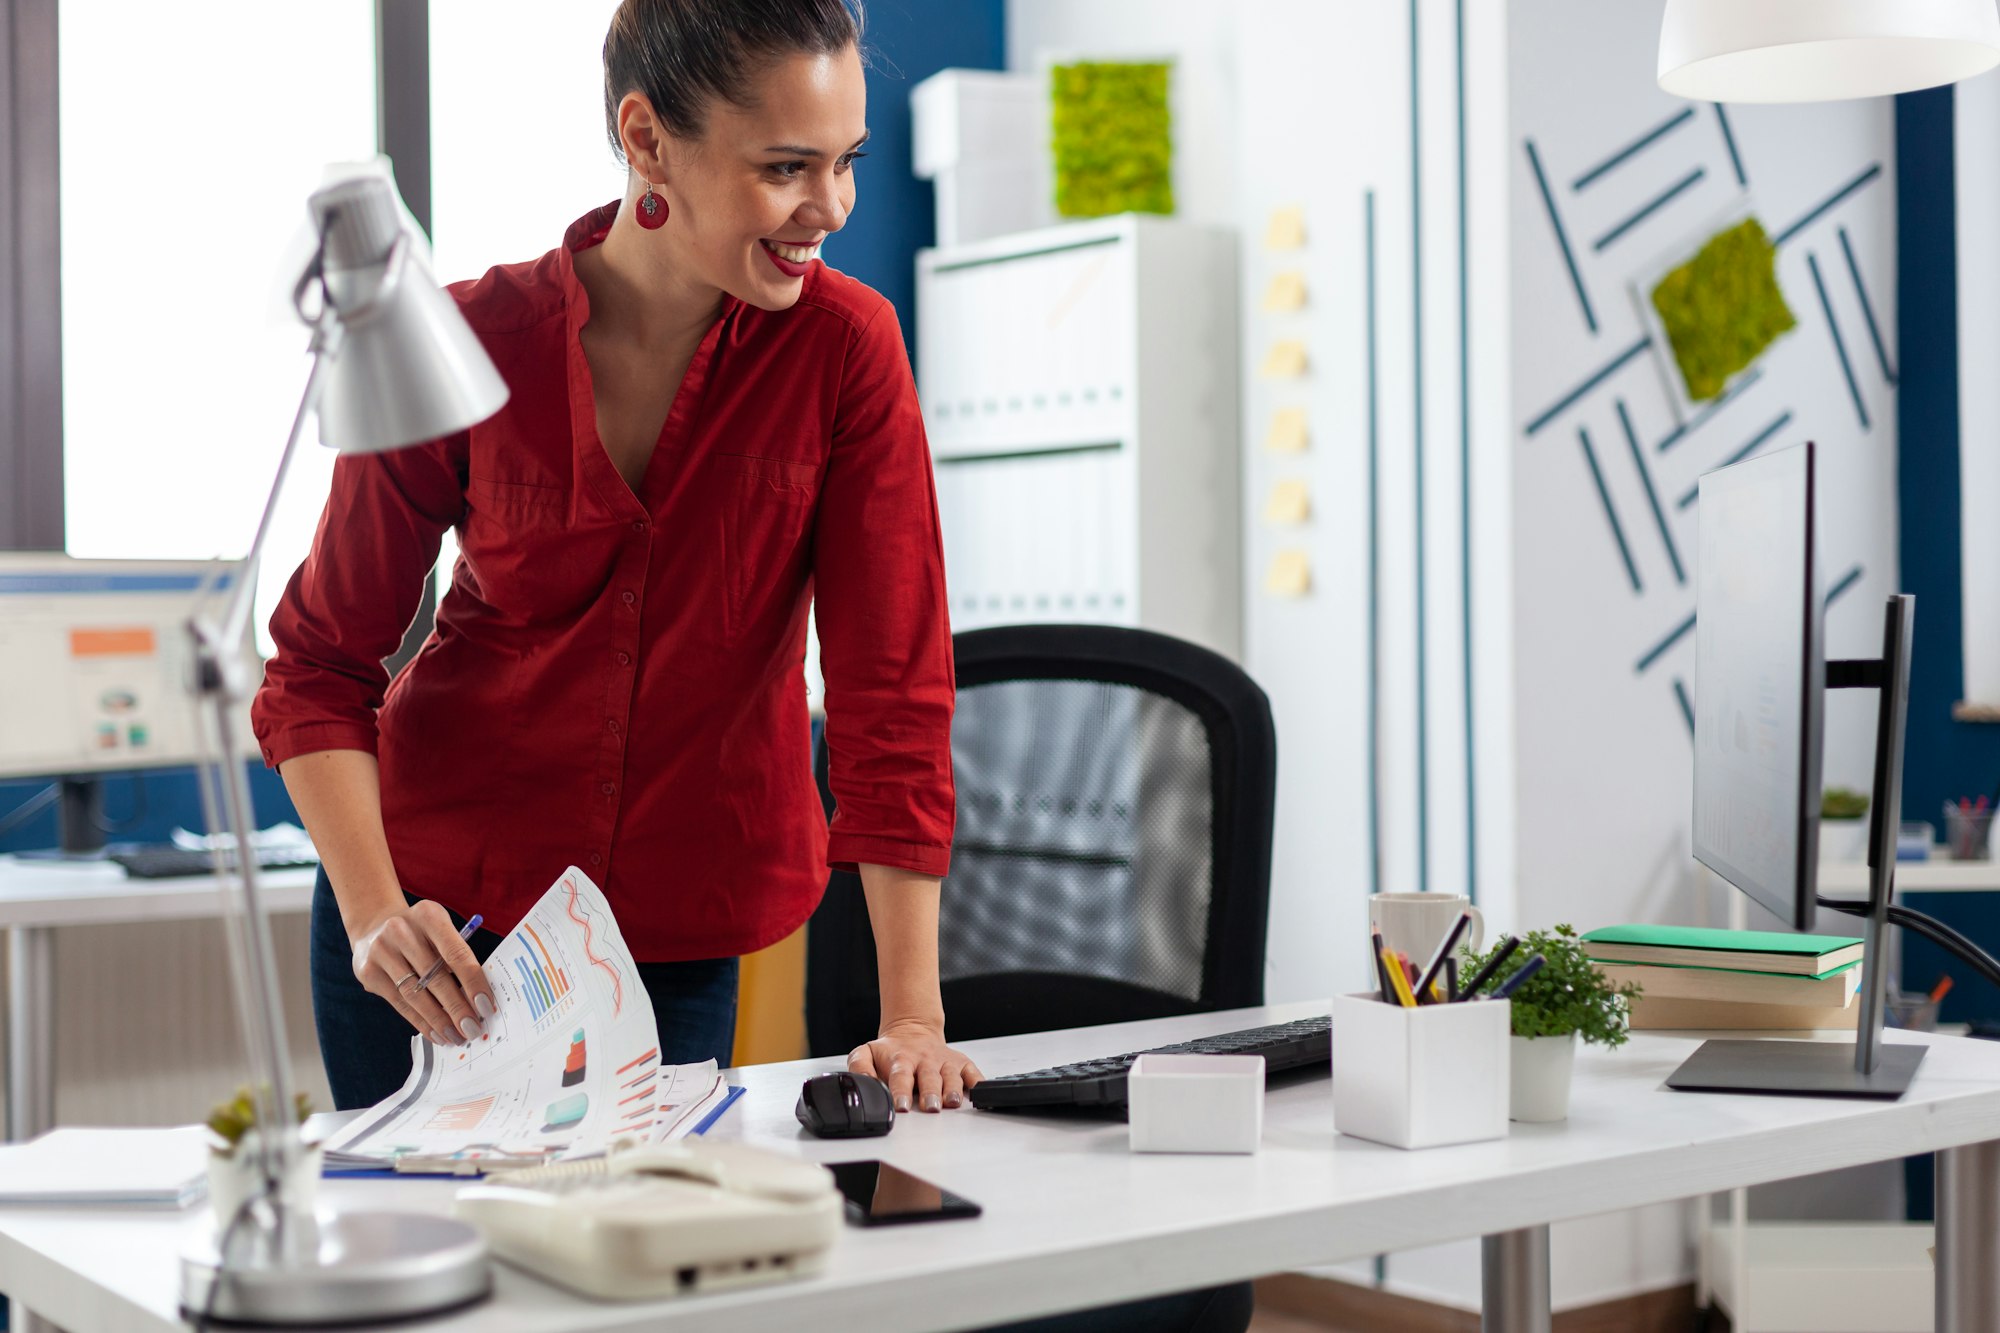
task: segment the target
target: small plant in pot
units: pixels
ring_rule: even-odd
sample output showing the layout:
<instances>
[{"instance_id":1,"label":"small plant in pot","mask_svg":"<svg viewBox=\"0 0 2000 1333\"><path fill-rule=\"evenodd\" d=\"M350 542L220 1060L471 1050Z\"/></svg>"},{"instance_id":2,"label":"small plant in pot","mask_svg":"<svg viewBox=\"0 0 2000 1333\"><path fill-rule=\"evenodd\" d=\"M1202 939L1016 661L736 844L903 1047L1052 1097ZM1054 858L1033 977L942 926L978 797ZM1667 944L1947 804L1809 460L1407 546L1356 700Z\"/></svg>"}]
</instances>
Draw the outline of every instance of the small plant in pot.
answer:
<instances>
[{"instance_id":1,"label":"small plant in pot","mask_svg":"<svg viewBox=\"0 0 2000 1333\"><path fill-rule=\"evenodd\" d=\"M223 1235L247 1205L265 1191L260 1151L262 1133L253 1091L246 1085L230 1101L216 1105L205 1123L211 1134L208 1174L210 1202L218 1235ZM311 1212L323 1163L323 1145L308 1142L278 1187L279 1200L290 1212ZM309 1098L301 1092L294 1098L295 1123L303 1125L311 1111Z\"/></svg>"},{"instance_id":2,"label":"small plant in pot","mask_svg":"<svg viewBox=\"0 0 2000 1333\"><path fill-rule=\"evenodd\" d=\"M1859 862L1866 860L1868 831L1867 815L1870 802L1869 794L1844 787L1829 787L1822 794L1819 858L1822 864Z\"/></svg>"},{"instance_id":3,"label":"small plant in pot","mask_svg":"<svg viewBox=\"0 0 2000 1333\"><path fill-rule=\"evenodd\" d=\"M1523 936L1520 946L1480 989L1492 991L1519 965L1539 953L1546 963L1511 994L1511 1063L1510 1118L1519 1121L1555 1121L1567 1117L1571 1073L1578 1039L1612 1049L1625 1043L1630 999L1641 993L1635 984L1613 984L1591 963L1573 927L1564 923L1549 931L1532 931ZM1463 952L1460 975L1473 976L1497 950Z\"/></svg>"}]
</instances>

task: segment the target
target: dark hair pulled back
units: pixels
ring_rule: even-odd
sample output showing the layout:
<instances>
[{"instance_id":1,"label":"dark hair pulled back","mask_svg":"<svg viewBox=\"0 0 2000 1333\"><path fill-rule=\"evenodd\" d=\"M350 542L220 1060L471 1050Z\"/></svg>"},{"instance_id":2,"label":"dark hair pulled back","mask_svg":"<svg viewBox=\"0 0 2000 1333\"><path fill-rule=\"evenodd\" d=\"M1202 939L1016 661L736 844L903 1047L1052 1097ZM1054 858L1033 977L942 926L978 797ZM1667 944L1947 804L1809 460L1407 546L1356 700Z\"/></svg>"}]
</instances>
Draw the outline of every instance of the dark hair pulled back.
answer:
<instances>
[{"instance_id":1,"label":"dark hair pulled back","mask_svg":"<svg viewBox=\"0 0 2000 1333\"><path fill-rule=\"evenodd\" d=\"M859 44L864 20L860 0L623 0L612 19L603 49L606 129L614 152L623 161L616 110L627 93L644 93L668 132L682 139L698 138L705 132L707 112L715 98L744 109L754 104L753 79L771 62L795 54L831 54Z\"/></svg>"}]
</instances>

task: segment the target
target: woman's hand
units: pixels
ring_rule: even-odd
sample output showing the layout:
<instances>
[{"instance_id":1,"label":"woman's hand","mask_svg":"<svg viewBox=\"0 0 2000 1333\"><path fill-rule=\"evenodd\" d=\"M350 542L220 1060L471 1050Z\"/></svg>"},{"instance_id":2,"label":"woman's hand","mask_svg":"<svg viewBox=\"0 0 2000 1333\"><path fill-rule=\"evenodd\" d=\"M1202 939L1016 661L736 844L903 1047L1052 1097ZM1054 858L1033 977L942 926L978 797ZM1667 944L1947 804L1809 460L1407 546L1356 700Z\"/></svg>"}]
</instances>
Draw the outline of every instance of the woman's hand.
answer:
<instances>
[{"instance_id":1,"label":"woman's hand","mask_svg":"<svg viewBox=\"0 0 2000 1333\"><path fill-rule=\"evenodd\" d=\"M353 935L353 971L366 990L388 1001L413 1027L439 1045L454 1045L483 1036L483 1021L497 1010L482 968L468 943L461 939L446 909L434 901L425 900L390 910ZM448 966L425 989L416 989L419 978L442 956Z\"/></svg>"},{"instance_id":2,"label":"woman's hand","mask_svg":"<svg viewBox=\"0 0 2000 1333\"><path fill-rule=\"evenodd\" d=\"M969 1059L945 1044L942 1026L918 1021L885 1024L875 1041L856 1047L847 1058L850 1071L880 1078L889 1088L897 1110L908 1112L914 1104L926 1113L961 1106L966 1092L984 1077Z\"/></svg>"}]
</instances>

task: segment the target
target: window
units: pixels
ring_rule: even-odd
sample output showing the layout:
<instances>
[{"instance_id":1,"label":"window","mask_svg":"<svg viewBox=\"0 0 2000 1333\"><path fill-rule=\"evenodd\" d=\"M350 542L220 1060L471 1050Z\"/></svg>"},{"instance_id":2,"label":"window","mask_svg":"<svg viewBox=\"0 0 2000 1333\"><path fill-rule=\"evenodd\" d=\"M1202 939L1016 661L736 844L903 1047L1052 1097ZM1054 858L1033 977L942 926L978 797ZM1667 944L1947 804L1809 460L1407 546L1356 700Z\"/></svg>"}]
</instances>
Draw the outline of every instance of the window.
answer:
<instances>
[{"instance_id":1,"label":"window","mask_svg":"<svg viewBox=\"0 0 2000 1333\"><path fill-rule=\"evenodd\" d=\"M476 277L495 265L536 259L557 246L570 222L623 194L624 172L607 142L603 125L602 48L615 0L430 0L430 29L434 239L437 277L445 283Z\"/></svg>"},{"instance_id":2,"label":"window","mask_svg":"<svg viewBox=\"0 0 2000 1333\"><path fill-rule=\"evenodd\" d=\"M59 12L63 393L67 547L76 556L134 558L238 556L247 549L305 383L307 333L290 308L290 290L311 249L306 202L328 163L372 157L376 143L373 7L369 0L203 0L198 4L106 4L101 0L63 0ZM277 517L259 588L259 629L308 547L327 490L332 458L309 433Z\"/></svg>"}]
</instances>

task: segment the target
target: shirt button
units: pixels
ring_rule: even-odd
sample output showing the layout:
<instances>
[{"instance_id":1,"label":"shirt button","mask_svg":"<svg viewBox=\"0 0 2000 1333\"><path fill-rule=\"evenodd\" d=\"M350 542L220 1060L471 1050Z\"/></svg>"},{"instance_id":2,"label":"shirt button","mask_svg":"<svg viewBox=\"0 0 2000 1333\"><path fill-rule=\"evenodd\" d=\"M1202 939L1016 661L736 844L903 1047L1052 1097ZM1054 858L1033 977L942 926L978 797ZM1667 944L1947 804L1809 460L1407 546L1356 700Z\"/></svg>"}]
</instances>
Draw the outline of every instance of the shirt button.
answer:
<instances>
[{"instance_id":1,"label":"shirt button","mask_svg":"<svg viewBox=\"0 0 2000 1333\"><path fill-rule=\"evenodd\" d=\"M618 723L616 719L609 719L607 722L608 729L615 734L618 730Z\"/></svg>"},{"instance_id":2,"label":"shirt button","mask_svg":"<svg viewBox=\"0 0 2000 1333\"><path fill-rule=\"evenodd\" d=\"M615 790L615 784L607 783L602 784L601 791L608 796L614 794Z\"/></svg>"},{"instance_id":3,"label":"shirt button","mask_svg":"<svg viewBox=\"0 0 2000 1333\"><path fill-rule=\"evenodd\" d=\"M644 532L647 524L643 521L634 521L632 525L633 532Z\"/></svg>"},{"instance_id":4,"label":"shirt button","mask_svg":"<svg viewBox=\"0 0 2000 1333\"><path fill-rule=\"evenodd\" d=\"M628 590L622 594L622 599L627 606L635 603L636 597L634 593Z\"/></svg>"},{"instance_id":5,"label":"shirt button","mask_svg":"<svg viewBox=\"0 0 2000 1333\"><path fill-rule=\"evenodd\" d=\"M600 865L602 861L601 855L593 852L589 856L589 861L592 866Z\"/></svg>"},{"instance_id":6,"label":"shirt button","mask_svg":"<svg viewBox=\"0 0 2000 1333\"><path fill-rule=\"evenodd\" d=\"M625 652L621 651L616 654L616 660L618 664L622 666L629 665L631 660L630 655Z\"/></svg>"}]
</instances>

